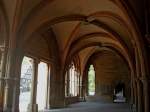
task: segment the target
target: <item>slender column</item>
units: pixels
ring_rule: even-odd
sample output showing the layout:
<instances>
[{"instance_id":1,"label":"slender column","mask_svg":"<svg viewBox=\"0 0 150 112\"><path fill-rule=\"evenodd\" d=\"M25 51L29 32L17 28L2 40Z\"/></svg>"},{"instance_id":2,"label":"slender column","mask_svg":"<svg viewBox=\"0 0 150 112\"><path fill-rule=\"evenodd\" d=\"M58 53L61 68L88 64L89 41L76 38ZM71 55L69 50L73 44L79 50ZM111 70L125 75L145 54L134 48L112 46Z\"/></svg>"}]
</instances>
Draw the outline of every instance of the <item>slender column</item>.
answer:
<instances>
[{"instance_id":1,"label":"slender column","mask_svg":"<svg viewBox=\"0 0 150 112\"><path fill-rule=\"evenodd\" d=\"M33 69L32 82L31 95L31 99L28 110L30 111L28 112L38 112L38 104L36 103L37 89L37 84L38 70L38 65L40 61L37 59L36 58L33 62Z\"/></svg>"},{"instance_id":2,"label":"slender column","mask_svg":"<svg viewBox=\"0 0 150 112\"><path fill-rule=\"evenodd\" d=\"M4 54L5 56L4 48L0 48L0 112L1 112L3 108L3 104L4 92L4 69L5 61L4 56L5 58Z\"/></svg>"},{"instance_id":3,"label":"slender column","mask_svg":"<svg viewBox=\"0 0 150 112\"><path fill-rule=\"evenodd\" d=\"M138 112L143 112L143 108L142 95L142 89L141 85L142 87L140 80L137 80L137 85L138 99Z\"/></svg>"},{"instance_id":4,"label":"slender column","mask_svg":"<svg viewBox=\"0 0 150 112\"><path fill-rule=\"evenodd\" d=\"M67 92L67 96L69 96L70 83L70 78L69 71L68 69L66 73L67 77L66 75L67 79L67 83L66 81L67 84L66 86Z\"/></svg>"},{"instance_id":5,"label":"slender column","mask_svg":"<svg viewBox=\"0 0 150 112\"><path fill-rule=\"evenodd\" d=\"M133 83L134 89L134 101L133 110L136 110L138 105L138 97L137 84L135 78Z\"/></svg>"},{"instance_id":6,"label":"slender column","mask_svg":"<svg viewBox=\"0 0 150 112\"><path fill-rule=\"evenodd\" d=\"M134 83L133 85L134 81L134 75L133 77L134 74L132 70L131 73L131 85L130 83L131 89L131 98L130 103L133 104L134 102Z\"/></svg>"},{"instance_id":7,"label":"slender column","mask_svg":"<svg viewBox=\"0 0 150 112\"><path fill-rule=\"evenodd\" d=\"M79 94L79 98L81 98L81 84L80 86L81 77L79 73L78 79L79 77L78 81L80 82L78 82Z\"/></svg>"},{"instance_id":8,"label":"slender column","mask_svg":"<svg viewBox=\"0 0 150 112\"><path fill-rule=\"evenodd\" d=\"M48 74L47 79L48 77L47 82L47 94L46 98L47 96L46 103L46 109L50 109L50 102L49 104L50 96L50 78L51 74L51 70L50 66L51 68L50 64L47 64L48 68Z\"/></svg>"},{"instance_id":9,"label":"slender column","mask_svg":"<svg viewBox=\"0 0 150 112\"><path fill-rule=\"evenodd\" d=\"M141 66L139 57L138 50L139 49L135 48L135 53L136 67L136 72L137 76L135 76L139 79L136 79L137 83L137 89L138 95L137 93L138 97L137 101L138 99L138 106L137 104L138 107L137 108L138 112L143 112L144 110L144 106L143 93L143 85L141 81L140 82L141 73L143 73L141 70Z\"/></svg>"},{"instance_id":10,"label":"slender column","mask_svg":"<svg viewBox=\"0 0 150 112\"><path fill-rule=\"evenodd\" d=\"M134 104L134 98L135 100L134 95L134 86L133 81L132 79L131 90L131 104Z\"/></svg>"},{"instance_id":11,"label":"slender column","mask_svg":"<svg viewBox=\"0 0 150 112\"><path fill-rule=\"evenodd\" d=\"M78 96L80 99L80 73L78 71L78 78L77 81L78 79L77 85L78 83Z\"/></svg>"},{"instance_id":12,"label":"slender column","mask_svg":"<svg viewBox=\"0 0 150 112\"><path fill-rule=\"evenodd\" d=\"M144 104L145 108L144 106L145 111L143 112L149 112L150 110L149 104L150 106L149 100L150 96L149 98L149 80L145 77L146 78L141 78L141 79L143 83L143 92L144 100Z\"/></svg>"}]
</instances>

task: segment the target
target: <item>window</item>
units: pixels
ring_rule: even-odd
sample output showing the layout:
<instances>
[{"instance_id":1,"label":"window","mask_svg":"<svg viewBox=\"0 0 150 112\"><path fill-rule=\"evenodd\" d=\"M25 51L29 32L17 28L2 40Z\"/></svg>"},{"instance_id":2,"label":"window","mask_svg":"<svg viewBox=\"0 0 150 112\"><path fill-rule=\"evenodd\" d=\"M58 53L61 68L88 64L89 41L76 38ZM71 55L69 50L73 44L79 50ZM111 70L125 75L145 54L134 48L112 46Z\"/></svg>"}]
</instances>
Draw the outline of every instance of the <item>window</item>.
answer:
<instances>
[{"instance_id":1,"label":"window","mask_svg":"<svg viewBox=\"0 0 150 112\"><path fill-rule=\"evenodd\" d=\"M95 95L95 75L94 66L92 65L90 65L88 73L88 95Z\"/></svg>"},{"instance_id":2,"label":"window","mask_svg":"<svg viewBox=\"0 0 150 112\"><path fill-rule=\"evenodd\" d=\"M20 84L20 89L19 104L19 108L21 112L26 112L28 107L28 105L30 102L31 92L32 84L33 68L33 59L32 59L28 57L24 57L22 63L21 71Z\"/></svg>"},{"instance_id":3,"label":"window","mask_svg":"<svg viewBox=\"0 0 150 112\"><path fill-rule=\"evenodd\" d=\"M65 81L66 96L78 96L79 92L79 73L78 73L76 68L75 67L73 63L72 62L70 69L66 72Z\"/></svg>"}]
</instances>

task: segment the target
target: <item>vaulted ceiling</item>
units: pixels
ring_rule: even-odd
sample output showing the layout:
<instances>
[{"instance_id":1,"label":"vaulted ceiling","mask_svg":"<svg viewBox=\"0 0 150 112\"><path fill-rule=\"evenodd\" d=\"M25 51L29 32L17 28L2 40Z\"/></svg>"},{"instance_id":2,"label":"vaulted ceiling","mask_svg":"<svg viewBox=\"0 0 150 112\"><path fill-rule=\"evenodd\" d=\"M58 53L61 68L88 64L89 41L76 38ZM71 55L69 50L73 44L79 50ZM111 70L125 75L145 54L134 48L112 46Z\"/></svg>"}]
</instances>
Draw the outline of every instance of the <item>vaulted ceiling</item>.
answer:
<instances>
[{"instance_id":1,"label":"vaulted ceiling","mask_svg":"<svg viewBox=\"0 0 150 112\"><path fill-rule=\"evenodd\" d=\"M12 0L3 0L4 5L6 10L9 22L10 30L14 32L23 40L27 40L32 38L32 34L37 32L43 33L50 30L54 33L58 44L63 63L65 63L67 57L69 59L75 55L78 54L80 58L81 62L81 66L85 66L88 57L93 53L99 51L103 47L104 49L115 50L123 56L128 62L131 61L134 51L134 41L136 40L135 35L135 30L134 25L141 25L141 29L145 27L143 23L145 21L143 12L144 10L144 5L142 0L125 0L127 1L119 0ZM48 38L53 38L52 36Z\"/></svg>"}]
</instances>

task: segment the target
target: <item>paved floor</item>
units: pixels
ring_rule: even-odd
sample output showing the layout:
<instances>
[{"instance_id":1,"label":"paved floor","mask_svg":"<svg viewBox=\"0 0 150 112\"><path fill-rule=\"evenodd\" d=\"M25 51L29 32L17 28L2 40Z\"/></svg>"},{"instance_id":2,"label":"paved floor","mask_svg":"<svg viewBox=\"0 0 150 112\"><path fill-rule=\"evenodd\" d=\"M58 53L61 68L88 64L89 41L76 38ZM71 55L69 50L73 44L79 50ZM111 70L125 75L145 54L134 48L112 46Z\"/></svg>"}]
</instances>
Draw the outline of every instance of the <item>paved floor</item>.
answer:
<instances>
[{"instance_id":1,"label":"paved floor","mask_svg":"<svg viewBox=\"0 0 150 112\"><path fill-rule=\"evenodd\" d=\"M44 112L131 112L130 107L128 104L123 103L117 104L119 103L108 103L92 102L81 102L79 103L73 104L68 107L69 108L59 109L54 109L47 111Z\"/></svg>"}]
</instances>

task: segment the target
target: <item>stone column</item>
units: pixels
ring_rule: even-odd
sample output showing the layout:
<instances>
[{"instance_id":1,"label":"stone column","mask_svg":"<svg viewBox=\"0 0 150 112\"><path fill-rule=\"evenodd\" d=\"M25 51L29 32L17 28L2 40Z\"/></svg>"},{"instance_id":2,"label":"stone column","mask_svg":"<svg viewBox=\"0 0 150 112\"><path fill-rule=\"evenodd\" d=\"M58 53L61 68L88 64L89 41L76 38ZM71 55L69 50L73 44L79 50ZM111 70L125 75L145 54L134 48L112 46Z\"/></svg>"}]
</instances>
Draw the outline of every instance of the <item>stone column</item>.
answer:
<instances>
[{"instance_id":1,"label":"stone column","mask_svg":"<svg viewBox=\"0 0 150 112\"><path fill-rule=\"evenodd\" d=\"M144 107L145 111L143 112L150 112L150 106L149 99L150 101L149 92L149 82L148 78L144 77L145 78L141 78L141 80L143 84L143 89L144 103Z\"/></svg>"},{"instance_id":2,"label":"stone column","mask_svg":"<svg viewBox=\"0 0 150 112\"><path fill-rule=\"evenodd\" d=\"M142 98L143 94L141 93L143 93L142 86L140 80L137 80L137 89L138 95L137 93L138 97L138 112L143 112L143 102Z\"/></svg>"},{"instance_id":3,"label":"stone column","mask_svg":"<svg viewBox=\"0 0 150 112\"><path fill-rule=\"evenodd\" d=\"M81 78L81 74L79 74L79 94L80 100L82 98L82 94L81 89L82 89L81 86L82 88Z\"/></svg>"},{"instance_id":4,"label":"stone column","mask_svg":"<svg viewBox=\"0 0 150 112\"><path fill-rule=\"evenodd\" d=\"M48 77L47 82L47 94L46 98L47 96L46 103L46 109L50 109L50 102L49 104L50 96L50 80L51 72L51 68L50 64L47 64L48 68L48 74L47 79Z\"/></svg>"},{"instance_id":5,"label":"stone column","mask_svg":"<svg viewBox=\"0 0 150 112\"><path fill-rule=\"evenodd\" d=\"M56 63L53 63L53 65L51 67L52 72L51 77L50 86L51 84L50 95L50 102L49 100L50 104L50 108L61 108L65 106L65 96L64 92L65 94L65 90L64 83L65 83L63 78L62 71Z\"/></svg>"},{"instance_id":6,"label":"stone column","mask_svg":"<svg viewBox=\"0 0 150 112\"><path fill-rule=\"evenodd\" d=\"M38 112L38 104L36 104L36 100L37 90L37 84L38 70L38 65L40 61L37 59L36 58L33 62L33 71L32 82L31 95L31 99L28 109L29 112Z\"/></svg>"},{"instance_id":7,"label":"stone column","mask_svg":"<svg viewBox=\"0 0 150 112\"><path fill-rule=\"evenodd\" d=\"M20 82L21 70L21 66L23 57L23 53L20 51L16 61L15 72L15 76L16 78L14 80L14 92L13 90L14 93L13 98L14 96L13 101L13 106L12 109L13 107L13 112L19 112L19 104L20 90Z\"/></svg>"},{"instance_id":8,"label":"stone column","mask_svg":"<svg viewBox=\"0 0 150 112\"><path fill-rule=\"evenodd\" d=\"M134 96L135 92L134 94L134 84L133 83L135 82L132 81L131 94L131 104L134 104L135 97Z\"/></svg>"},{"instance_id":9,"label":"stone column","mask_svg":"<svg viewBox=\"0 0 150 112\"><path fill-rule=\"evenodd\" d=\"M67 80L66 84L67 83L66 87L67 91L66 92L68 97L69 95L70 83L69 85L70 81L69 70L67 70L66 73L67 77L66 75L67 79Z\"/></svg>"},{"instance_id":10,"label":"stone column","mask_svg":"<svg viewBox=\"0 0 150 112\"><path fill-rule=\"evenodd\" d=\"M18 112L15 110L19 110L15 107L17 101L16 100L17 85L19 80L19 77L17 77L18 75L16 72L18 68L17 68L19 64L18 61L19 63L20 58L20 54L16 51L18 51L17 49L13 51L9 51L8 58L9 59L7 63L7 73L5 73L5 79L4 77L5 81L4 96L3 111L4 112Z\"/></svg>"},{"instance_id":11,"label":"stone column","mask_svg":"<svg viewBox=\"0 0 150 112\"><path fill-rule=\"evenodd\" d=\"M138 97L137 84L135 78L133 83L134 89L134 104L132 108L134 110L136 110L138 105Z\"/></svg>"},{"instance_id":12,"label":"stone column","mask_svg":"<svg viewBox=\"0 0 150 112\"><path fill-rule=\"evenodd\" d=\"M15 97L16 83L18 80L16 78L6 77L5 80L5 85L6 83L5 88L4 102L3 105L4 105L3 108L4 106L3 111L6 112L15 112L13 108L13 105L15 101Z\"/></svg>"},{"instance_id":13,"label":"stone column","mask_svg":"<svg viewBox=\"0 0 150 112\"><path fill-rule=\"evenodd\" d=\"M4 48L0 48L0 112L1 112L3 108L3 104L4 92L4 75L5 61L5 57L4 59L5 55Z\"/></svg>"}]
</instances>

